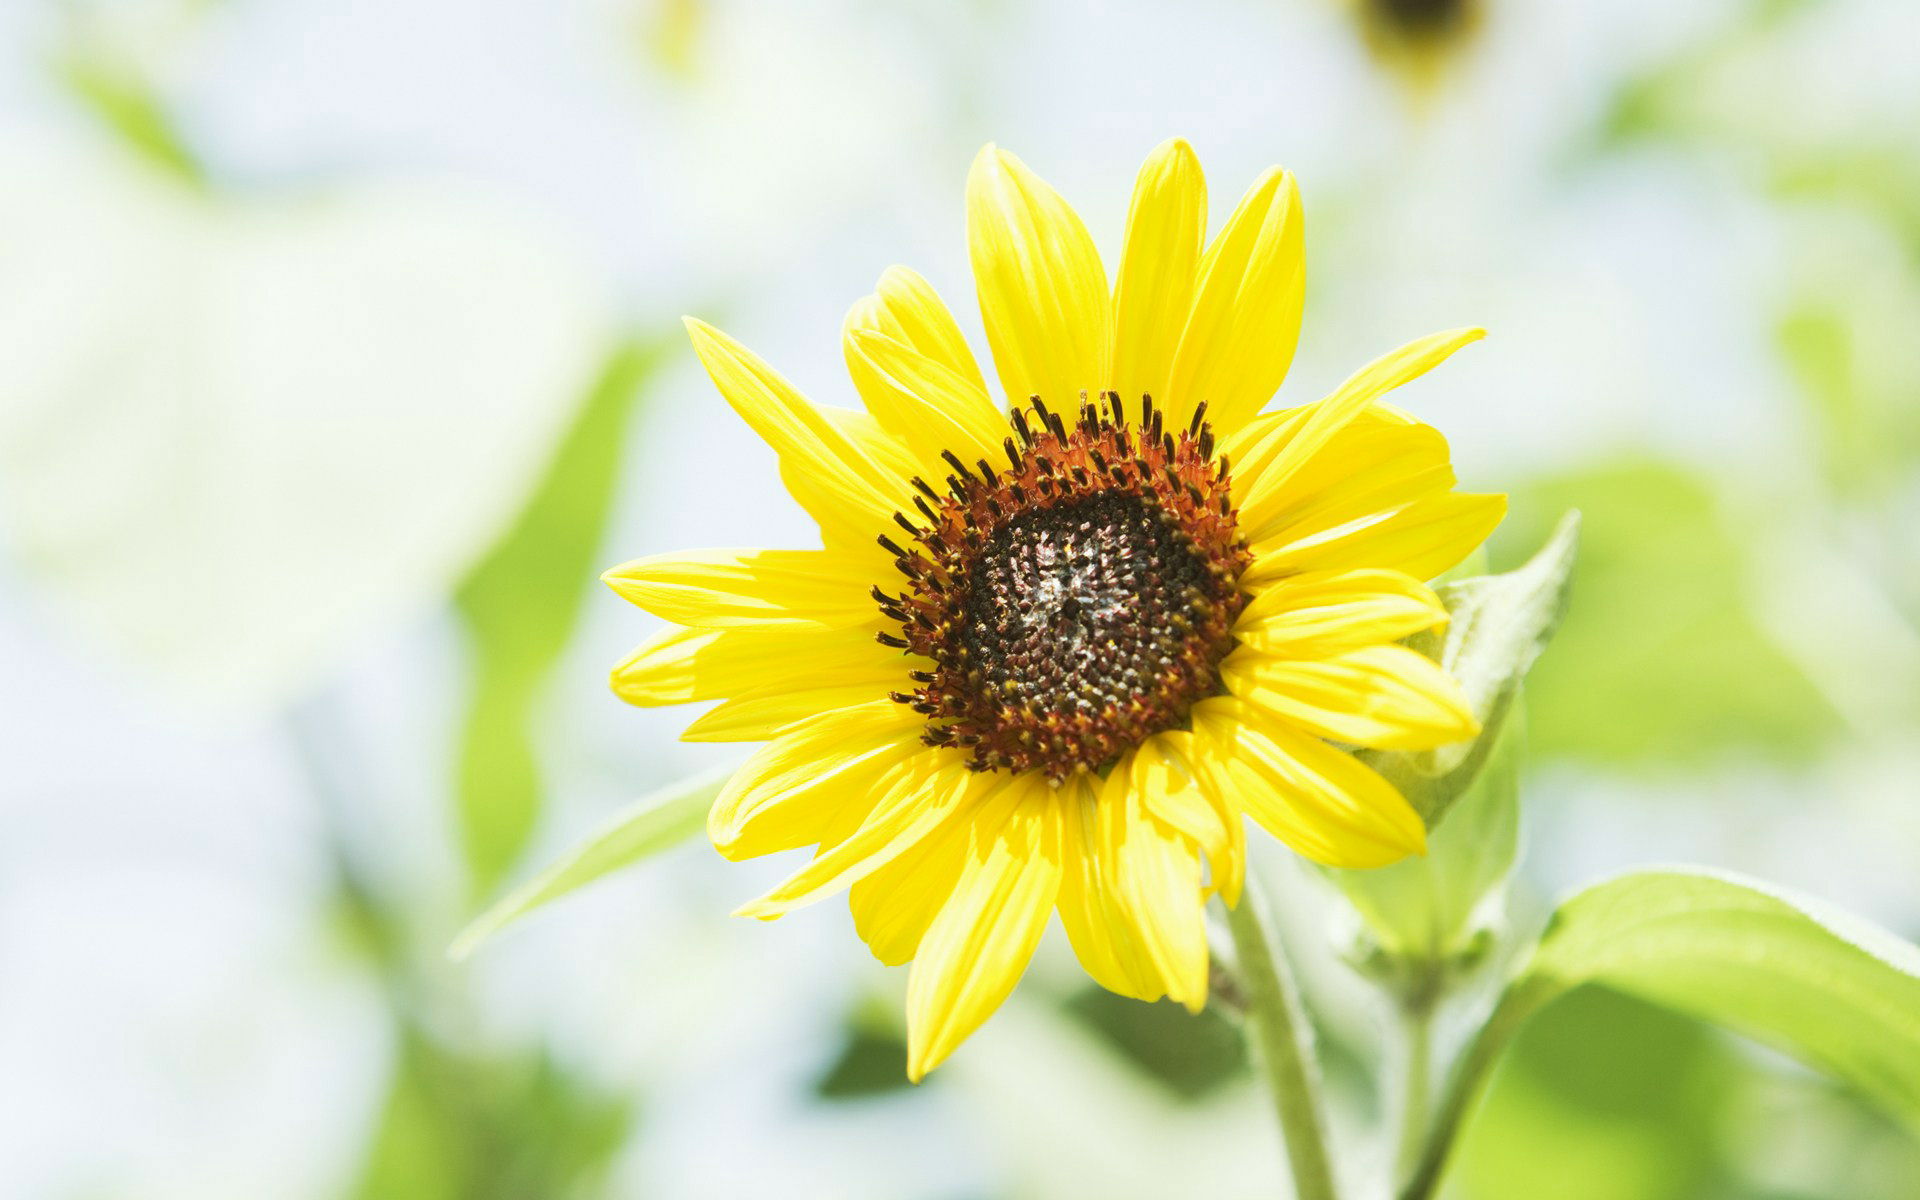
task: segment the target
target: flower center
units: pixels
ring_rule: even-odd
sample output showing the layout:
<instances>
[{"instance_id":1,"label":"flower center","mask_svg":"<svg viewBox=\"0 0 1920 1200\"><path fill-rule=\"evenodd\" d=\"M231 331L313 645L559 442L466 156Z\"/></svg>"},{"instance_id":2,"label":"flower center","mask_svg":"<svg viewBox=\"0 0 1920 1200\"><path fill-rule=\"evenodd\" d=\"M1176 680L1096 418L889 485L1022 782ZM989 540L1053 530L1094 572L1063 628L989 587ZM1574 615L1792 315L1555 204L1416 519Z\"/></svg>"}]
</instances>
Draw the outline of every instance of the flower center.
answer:
<instances>
[{"instance_id":1,"label":"flower center","mask_svg":"<svg viewBox=\"0 0 1920 1200\"><path fill-rule=\"evenodd\" d=\"M1069 428L1037 398L1014 414L1003 471L982 460L972 470L951 453L944 495L917 478L919 521L895 514L913 541L906 548L882 536L911 586L898 596L873 589L884 614L901 624L901 636L881 634L881 641L931 658L934 670L913 673L917 690L893 695L927 716L926 742L966 749L972 769L1041 770L1058 781L1076 772L1101 770L1154 733L1184 725L1191 704L1219 691L1218 663L1232 647L1231 625L1246 601L1235 585L1250 557L1236 530L1226 461L1213 459L1213 437L1201 410L1185 432L1168 432L1148 399L1138 426L1128 427L1119 399L1108 393L1097 406L1083 401L1078 422Z\"/></svg>"},{"instance_id":2,"label":"flower center","mask_svg":"<svg viewBox=\"0 0 1920 1200\"><path fill-rule=\"evenodd\" d=\"M1375 7L1381 17L1406 32L1414 34L1433 34L1448 31L1463 21L1467 15L1467 6L1464 0L1375 0Z\"/></svg>"}]
</instances>

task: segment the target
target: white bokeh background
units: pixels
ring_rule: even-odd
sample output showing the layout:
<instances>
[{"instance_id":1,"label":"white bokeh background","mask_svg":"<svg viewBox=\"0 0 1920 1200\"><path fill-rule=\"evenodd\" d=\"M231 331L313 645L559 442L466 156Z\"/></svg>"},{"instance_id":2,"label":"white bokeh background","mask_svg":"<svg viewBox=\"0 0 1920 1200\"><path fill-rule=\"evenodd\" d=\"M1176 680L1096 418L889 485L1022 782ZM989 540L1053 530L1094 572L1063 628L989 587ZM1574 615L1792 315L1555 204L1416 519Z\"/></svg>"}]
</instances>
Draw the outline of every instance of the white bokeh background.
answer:
<instances>
[{"instance_id":1,"label":"white bokeh background","mask_svg":"<svg viewBox=\"0 0 1920 1200\"><path fill-rule=\"evenodd\" d=\"M1111 256L1137 162L1163 137L1187 136L1208 167L1215 221L1267 163L1300 175L1309 212L1310 307L1290 398L1305 401L1375 354L1428 330L1479 322L1494 335L1407 394L1405 404L1448 431L1466 485L1489 491L1612 448L1646 447L1753 481L1764 570L1797 579L1793 497L1810 486L1798 416L1765 331L1793 253L1830 227L1792 223L1743 188L1740 163L1647 153L1573 176L1565 160L1621 78L1724 16L1725 3L1498 3L1464 73L1417 114L1331 1L1203 0L1198 3L705 3L687 63L667 70L647 48L662 7L646 0L246 0L69 4L0 2L0 214L0 575L0 1196L299 1199L337 1195L354 1176L394 1050L373 980L334 934L324 819L289 732L288 705L323 712L334 751L352 760L352 824L427 938L449 936L463 917L447 797L465 668L445 592L525 495L610 328L668 329L682 311L711 316L824 401L850 403L836 335L843 310L896 260L927 273L975 335L961 214L966 164L986 140L1012 148L1074 200ZM767 926L724 917L786 864L729 865L694 845L527 924L470 966L484 1039L544 1041L582 1074L637 1096L640 1118L614 1174L615 1195L836 1197L1261 1195L1278 1161L1249 1093L1176 1112L1035 1008L1010 1007L921 1096L829 1110L806 1103L850 1000L903 986L868 958L836 904ZM1558 768L1535 779L1529 882L1546 892L1629 862L1689 858L1753 871L1861 908L1898 929L1920 928L1913 725L1894 716L1842 754L1798 773L1741 765L1633 784ZM690 545L805 544L810 532L756 443L682 352L646 391L603 562ZM683 714L625 709L605 692L604 669L654 628L651 619L597 593L541 712L551 802L532 859L564 847L623 801L728 752L675 741ZM261 259L259 293L208 283L209 265L258 220L313 221L315 203L402 191L449 243L415 302L404 280L275 308L330 263ZM139 189L101 181L107 139L58 83L54 66L76 11L93 41L158 81L221 202L172 224ZM1818 132L1913 103L1913 16L1899 2L1845 4L1779 69L1780 122ZM1842 569L1828 584L1777 588L1775 621L1806 657L1920 674L1920 649ZM314 369L235 366L258 346L240 327L373 304L376 323L467 314L444 332L308 346ZM231 537L208 535L186 502L112 504L88 522L74 513L137 470L244 521ZM68 346L120 346L119 321L162 343L114 372ZM1821 680L1845 712L1888 713L1861 671ZM368 471L367 492L300 486L342 464ZM213 287L232 308L174 311L176 295ZM1068 966L1049 958L1028 987L1064 989ZM1828 821L1809 796L1860 816ZM289 225L290 251L319 235Z\"/></svg>"}]
</instances>

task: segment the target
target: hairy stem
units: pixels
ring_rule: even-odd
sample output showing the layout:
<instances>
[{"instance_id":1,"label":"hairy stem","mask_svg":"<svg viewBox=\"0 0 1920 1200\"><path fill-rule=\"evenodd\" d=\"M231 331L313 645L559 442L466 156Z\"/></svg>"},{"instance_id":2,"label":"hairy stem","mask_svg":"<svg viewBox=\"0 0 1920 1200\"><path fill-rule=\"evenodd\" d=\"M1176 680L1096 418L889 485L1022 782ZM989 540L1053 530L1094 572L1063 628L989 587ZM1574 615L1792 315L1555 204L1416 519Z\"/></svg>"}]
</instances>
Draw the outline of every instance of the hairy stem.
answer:
<instances>
[{"instance_id":1,"label":"hairy stem","mask_svg":"<svg viewBox=\"0 0 1920 1200\"><path fill-rule=\"evenodd\" d=\"M1539 1006L1543 998L1530 988L1510 989L1453 1069L1445 1092L1437 1106L1421 1152L1398 1200L1428 1200L1435 1195L1459 1131L1477 1100L1491 1070L1515 1032Z\"/></svg>"},{"instance_id":2,"label":"hairy stem","mask_svg":"<svg viewBox=\"0 0 1920 1200\"><path fill-rule=\"evenodd\" d=\"M1397 1119L1398 1131L1394 1178L1403 1180L1411 1175L1423 1152L1429 1122L1430 1082L1434 1012L1432 1004L1408 1002L1400 1007L1403 1042L1401 1049L1404 1056Z\"/></svg>"},{"instance_id":3,"label":"hairy stem","mask_svg":"<svg viewBox=\"0 0 1920 1200\"><path fill-rule=\"evenodd\" d=\"M1284 955L1276 953L1269 933L1263 897L1252 887L1226 915L1236 951L1239 982L1245 996L1246 1014L1265 1081L1274 1098L1297 1197L1301 1200L1337 1200L1338 1191L1329 1153L1312 1032Z\"/></svg>"}]
</instances>

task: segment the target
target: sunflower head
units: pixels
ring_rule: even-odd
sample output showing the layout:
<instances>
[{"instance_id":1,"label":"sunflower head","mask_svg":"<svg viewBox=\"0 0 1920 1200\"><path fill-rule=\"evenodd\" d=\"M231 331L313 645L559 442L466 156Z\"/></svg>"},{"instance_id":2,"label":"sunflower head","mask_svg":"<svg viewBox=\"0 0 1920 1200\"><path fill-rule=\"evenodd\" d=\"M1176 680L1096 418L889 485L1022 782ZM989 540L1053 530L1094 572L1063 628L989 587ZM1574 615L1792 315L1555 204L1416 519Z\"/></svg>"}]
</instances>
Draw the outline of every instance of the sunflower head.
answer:
<instances>
[{"instance_id":1,"label":"sunflower head","mask_svg":"<svg viewBox=\"0 0 1920 1200\"><path fill-rule=\"evenodd\" d=\"M1239 898L1248 819L1310 859L1342 868L1383 865L1425 848L1421 818L1352 748L1428 749L1474 736L1478 726L1452 679L1401 641L1447 620L1426 579L1459 562L1500 520L1504 497L1457 493L1443 437L1380 399L1482 335L1472 328L1428 336L1381 357L1318 402L1264 412L1292 361L1303 299L1302 208L1291 175L1262 174L1209 240L1204 181L1192 149L1177 140L1157 148L1139 175L1112 287L1090 233L1063 199L1012 155L988 146L968 177L967 209L973 271L1001 397L996 397L948 309L922 277L896 266L849 313L842 340L860 411L817 406L744 346L700 321L688 322L695 348L722 395L776 451L786 487L821 527L820 549L698 551L637 560L606 575L617 592L673 624L614 670L615 691L637 705L720 700L686 730L688 739L763 742L715 800L708 830L729 858L813 847L808 863L741 912L765 919L847 889L857 930L883 963L909 962L910 1074L917 1078L947 1056L1009 993L1055 913L1088 973L1116 993L1200 1007L1208 994L1207 897Z\"/></svg>"},{"instance_id":2,"label":"sunflower head","mask_svg":"<svg viewBox=\"0 0 1920 1200\"><path fill-rule=\"evenodd\" d=\"M1484 19L1482 0L1352 0L1362 37L1378 63L1392 71L1416 93L1431 92L1473 40Z\"/></svg>"},{"instance_id":3,"label":"sunflower head","mask_svg":"<svg viewBox=\"0 0 1920 1200\"><path fill-rule=\"evenodd\" d=\"M1401 37L1414 38L1443 36L1456 31L1468 21L1475 7L1473 0L1366 0L1375 21L1398 32Z\"/></svg>"}]
</instances>

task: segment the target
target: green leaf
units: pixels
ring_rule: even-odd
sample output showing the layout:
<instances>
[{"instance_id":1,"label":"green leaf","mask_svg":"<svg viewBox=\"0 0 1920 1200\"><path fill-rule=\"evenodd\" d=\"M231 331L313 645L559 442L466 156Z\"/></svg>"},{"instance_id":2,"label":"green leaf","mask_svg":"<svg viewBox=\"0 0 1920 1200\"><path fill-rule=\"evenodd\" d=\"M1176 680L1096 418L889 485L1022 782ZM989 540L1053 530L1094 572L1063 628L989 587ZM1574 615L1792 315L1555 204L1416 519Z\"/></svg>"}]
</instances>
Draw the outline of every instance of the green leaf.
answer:
<instances>
[{"instance_id":1,"label":"green leaf","mask_svg":"<svg viewBox=\"0 0 1920 1200\"><path fill-rule=\"evenodd\" d=\"M1798 98L1792 87L1754 74L1768 70L1779 73L1796 63L1784 62L1781 48L1814 42L1800 18L1821 8L1821 0L1755 0L1749 3L1724 7L1719 20L1702 26L1700 34L1663 59L1624 78L1602 112L1597 133L1598 149L1616 148L1651 139L1694 139L1720 149L1731 143L1758 143L1776 149L1793 135L1774 127L1793 123L1767 119Z\"/></svg>"},{"instance_id":2,"label":"green leaf","mask_svg":"<svg viewBox=\"0 0 1920 1200\"><path fill-rule=\"evenodd\" d=\"M1920 277L1888 239L1857 235L1849 228L1802 239L1792 302L1776 325L1777 345L1816 426L1828 486L1849 502L1869 509L1903 487L1920 455L1920 414L1911 400L1920 390L1920 349L1911 333L1920 318Z\"/></svg>"},{"instance_id":3,"label":"green leaf","mask_svg":"<svg viewBox=\"0 0 1920 1200\"><path fill-rule=\"evenodd\" d=\"M1433 828L1475 780L1499 739L1504 721L1521 682L1555 632L1564 611L1580 527L1579 513L1567 512L1543 547L1524 566L1505 573L1461 580L1436 589L1451 618L1434 656L1456 680L1484 730L1477 739L1421 752L1373 752L1362 756L1400 789Z\"/></svg>"},{"instance_id":4,"label":"green leaf","mask_svg":"<svg viewBox=\"0 0 1920 1200\"><path fill-rule=\"evenodd\" d=\"M1445 981L1442 972L1470 970L1481 958L1483 935L1476 921L1488 896L1504 885L1517 855L1519 815L1519 747L1523 741L1518 721L1509 721L1495 733L1495 744L1469 788L1453 802L1447 822L1430 833L1427 854L1374 870L1326 872L1364 920L1372 944L1360 948L1359 967L1392 986L1405 998L1427 1002Z\"/></svg>"},{"instance_id":5,"label":"green leaf","mask_svg":"<svg viewBox=\"0 0 1920 1200\"><path fill-rule=\"evenodd\" d=\"M824 1101L862 1101L915 1088L907 1076L908 1048L901 1016L893 1002L871 994L861 999L849 1012L839 1054L814 1084L814 1094Z\"/></svg>"},{"instance_id":6,"label":"green leaf","mask_svg":"<svg viewBox=\"0 0 1920 1200\"><path fill-rule=\"evenodd\" d=\"M459 753L457 801L461 842L475 894L489 893L516 861L532 832L540 806L540 781L533 740L534 715L540 691L566 647L595 576L596 559L618 481L621 448L637 395L658 357L658 347L629 343L613 353L519 518L465 580L456 596L456 608L466 626L475 661L475 680Z\"/></svg>"},{"instance_id":7,"label":"green leaf","mask_svg":"<svg viewBox=\"0 0 1920 1200\"><path fill-rule=\"evenodd\" d=\"M1746 1034L1850 1083L1920 1132L1920 949L1862 918L1815 899L1754 881L1702 869L1674 868L1633 872L1591 887L1562 903L1526 969L1501 1003L1510 1018L1523 1017L1578 986L1594 982Z\"/></svg>"},{"instance_id":8,"label":"green leaf","mask_svg":"<svg viewBox=\"0 0 1920 1200\"><path fill-rule=\"evenodd\" d=\"M1800 762L1816 752L1838 723L1832 708L1756 620L1746 582L1752 573L1746 548L1719 509L1712 483L1681 466L1653 459L1625 458L1543 481L1525 489L1506 532L1524 546L1541 531L1527 526L1524 514L1576 507L1582 512L1580 569L1572 583L1566 620L1528 682L1529 737L1533 754L1650 771L1714 764L1735 755L1779 762Z\"/></svg>"},{"instance_id":9,"label":"green leaf","mask_svg":"<svg viewBox=\"0 0 1920 1200\"><path fill-rule=\"evenodd\" d=\"M1090 1027L1120 1057L1181 1101L1202 1100L1247 1075L1248 1062L1245 1038L1241 1027L1211 1006L1195 1014L1168 1000L1145 1003L1092 986L1078 990L1065 1003L1066 1011Z\"/></svg>"},{"instance_id":10,"label":"green leaf","mask_svg":"<svg viewBox=\"0 0 1920 1200\"><path fill-rule=\"evenodd\" d=\"M814 1092L821 1100L834 1101L863 1100L913 1087L908 1076L908 1048L905 1038L897 1033L854 1027L845 1033L842 1048L834 1061L814 1085Z\"/></svg>"},{"instance_id":11,"label":"green leaf","mask_svg":"<svg viewBox=\"0 0 1920 1200\"><path fill-rule=\"evenodd\" d=\"M1737 1187L1731 1144L1743 1125L1741 1105L1753 1101L1754 1081L1727 1038L1699 1022L1604 988L1580 989L1529 1024L1504 1059L1484 1105L1462 1142L1459 1177L1464 1195L1475 1200L1544 1195L1557 1200L1694 1200L1706 1196L1751 1195Z\"/></svg>"},{"instance_id":12,"label":"green leaf","mask_svg":"<svg viewBox=\"0 0 1920 1200\"><path fill-rule=\"evenodd\" d=\"M446 1045L408 1020L402 1024L385 1108L372 1134L353 1195L358 1200L506 1200L520 1198L598 1195L614 1158L634 1125L633 1102L565 1072L551 1055L538 1050L484 1056Z\"/></svg>"},{"instance_id":13,"label":"green leaf","mask_svg":"<svg viewBox=\"0 0 1920 1200\"><path fill-rule=\"evenodd\" d=\"M465 959L482 943L530 912L622 868L674 847L703 829L707 810L735 768L729 767L683 780L653 793L634 803L565 855L493 903L458 935L447 952L455 960Z\"/></svg>"},{"instance_id":14,"label":"green leaf","mask_svg":"<svg viewBox=\"0 0 1920 1200\"><path fill-rule=\"evenodd\" d=\"M576 415L611 343L598 273L574 255L562 230L471 182L390 177L196 197L115 142L48 129L1 154L0 307L8 313L8 351L0 356L0 537L21 572L95 653L184 712L274 713L313 691L368 636L441 605L515 516ZM52 294L86 296L87 303L43 303Z\"/></svg>"},{"instance_id":15,"label":"green leaf","mask_svg":"<svg viewBox=\"0 0 1920 1200\"><path fill-rule=\"evenodd\" d=\"M411 1029L402 1031L384 1108L372 1133L352 1196L357 1200L381 1200L395 1196L417 1197L421 1200L460 1200L464 1192L464 1141L457 1116L441 1103L436 1081L441 1072L441 1054Z\"/></svg>"},{"instance_id":16,"label":"green leaf","mask_svg":"<svg viewBox=\"0 0 1920 1200\"><path fill-rule=\"evenodd\" d=\"M1920 949L1864 919L1823 902L1752 880L1699 868L1675 867L1634 871L1587 888L1558 907L1527 965L1510 985L1456 1068L1427 1146L1403 1197L1431 1197L1455 1137L1489 1072L1515 1035L1536 1013L1584 985L1595 984L1740 1033L1783 1051L1851 1086L1911 1131L1920 1133Z\"/></svg>"},{"instance_id":17,"label":"green leaf","mask_svg":"<svg viewBox=\"0 0 1920 1200\"><path fill-rule=\"evenodd\" d=\"M1808 1071L1758 1071L1728 1036L1699 1021L1602 987L1579 988L1526 1024L1494 1074L1485 1104L1461 1140L1457 1191L1463 1200L1542 1196L1558 1200L1699 1200L1703 1197L1751 1200L1912 1200L1912 1181L1920 1178L1920 1141L1855 1095Z\"/></svg>"},{"instance_id":18,"label":"green leaf","mask_svg":"<svg viewBox=\"0 0 1920 1200\"><path fill-rule=\"evenodd\" d=\"M1485 897L1507 879L1518 849L1518 733L1506 728L1523 680L1553 635L1564 609L1579 534L1579 513L1568 512L1540 551L1516 570L1442 583L1435 589L1451 615L1444 634L1412 643L1441 662L1459 683L1484 731L1472 741L1423 752L1365 752L1361 757L1392 782L1420 812L1430 828L1428 854L1377 870L1327 872L1364 919L1371 937L1359 965L1396 988L1409 1001L1428 1004L1450 966L1468 967L1476 957L1473 917Z\"/></svg>"},{"instance_id":19,"label":"green leaf","mask_svg":"<svg viewBox=\"0 0 1920 1200\"><path fill-rule=\"evenodd\" d=\"M77 98L118 137L121 143L180 182L196 186L204 185L205 173L165 110L162 100L149 83L104 56L77 49L60 64L63 80Z\"/></svg>"}]
</instances>

